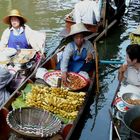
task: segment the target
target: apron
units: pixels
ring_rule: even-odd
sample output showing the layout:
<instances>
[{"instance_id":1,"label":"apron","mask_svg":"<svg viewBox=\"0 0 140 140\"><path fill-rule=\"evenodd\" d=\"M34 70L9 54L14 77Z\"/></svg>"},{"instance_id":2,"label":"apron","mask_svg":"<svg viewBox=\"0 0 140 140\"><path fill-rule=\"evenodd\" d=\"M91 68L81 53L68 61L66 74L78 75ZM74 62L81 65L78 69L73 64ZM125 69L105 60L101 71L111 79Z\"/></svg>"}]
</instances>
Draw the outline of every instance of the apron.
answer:
<instances>
[{"instance_id":1,"label":"apron","mask_svg":"<svg viewBox=\"0 0 140 140\"><path fill-rule=\"evenodd\" d=\"M79 55L78 50L74 50L73 55L70 60L68 67L68 71L76 72L77 73L81 71L81 69L84 65L87 54L87 52L86 48L83 48L81 53ZM76 44L73 42L71 43L73 47L73 49L75 49L74 45Z\"/></svg>"},{"instance_id":2,"label":"apron","mask_svg":"<svg viewBox=\"0 0 140 140\"><path fill-rule=\"evenodd\" d=\"M13 34L13 30L12 32L11 30L8 42L8 47L10 48L14 48L18 50L21 49L29 49L29 44L28 46L27 40L25 36L25 32L24 32L21 34L17 36Z\"/></svg>"}]
</instances>

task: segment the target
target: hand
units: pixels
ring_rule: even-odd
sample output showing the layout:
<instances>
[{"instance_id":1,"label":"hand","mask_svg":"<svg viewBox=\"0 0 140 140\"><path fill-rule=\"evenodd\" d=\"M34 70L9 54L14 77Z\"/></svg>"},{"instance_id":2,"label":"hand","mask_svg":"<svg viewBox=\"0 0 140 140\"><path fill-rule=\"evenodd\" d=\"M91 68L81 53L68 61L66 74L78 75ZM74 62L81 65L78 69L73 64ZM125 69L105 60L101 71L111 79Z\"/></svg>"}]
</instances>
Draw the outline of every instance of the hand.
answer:
<instances>
[{"instance_id":1,"label":"hand","mask_svg":"<svg viewBox=\"0 0 140 140\"><path fill-rule=\"evenodd\" d=\"M119 73L124 73L127 69L128 65L127 67L127 64L122 64L124 65L120 66L119 71Z\"/></svg>"},{"instance_id":2,"label":"hand","mask_svg":"<svg viewBox=\"0 0 140 140\"><path fill-rule=\"evenodd\" d=\"M93 55L90 53L88 53L86 59L85 58L86 62L87 63L93 59Z\"/></svg>"},{"instance_id":3,"label":"hand","mask_svg":"<svg viewBox=\"0 0 140 140\"><path fill-rule=\"evenodd\" d=\"M119 69L118 73L119 71L118 76L118 80L121 81L124 79L124 73L127 69L128 65L127 67L127 64L123 64Z\"/></svg>"},{"instance_id":4,"label":"hand","mask_svg":"<svg viewBox=\"0 0 140 140\"><path fill-rule=\"evenodd\" d=\"M67 72L62 72L62 80L63 82L67 82Z\"/></svg>"}]
</instances>

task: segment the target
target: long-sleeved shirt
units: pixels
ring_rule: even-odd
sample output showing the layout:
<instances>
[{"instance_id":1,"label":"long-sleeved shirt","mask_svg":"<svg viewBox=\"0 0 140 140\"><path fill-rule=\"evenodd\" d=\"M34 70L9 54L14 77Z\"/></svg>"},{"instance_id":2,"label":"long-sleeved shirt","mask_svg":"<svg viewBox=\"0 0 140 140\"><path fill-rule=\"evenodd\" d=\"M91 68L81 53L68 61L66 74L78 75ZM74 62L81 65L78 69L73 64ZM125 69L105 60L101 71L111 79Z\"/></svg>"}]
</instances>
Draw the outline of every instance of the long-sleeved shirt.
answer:
<instances>
[{"instance_id":1,"label":"long-sleeved shirt","mask_svg":"<svg viewBox=\"0 0 140 140\"><path fill-rule=\"evenodd\" d=\"M44 51L44 47L46 38L46 34L38 31L32 30L29 26L25 25L25 29L22 28L22 27L18 30L13 29L15 28L9 28L5 29L3 33L1 38L0 47L7 47L8 42L10 34L10 31L13 30L13 33L16 35L20 34L24 31L22 30L25 30L25 34L28 44L32 46L31 47L37 51L39 51L43 53Z\"/></svg>"},{"instance_id":2,"label":"long-sleeved shirt","mask_svg":"<svg viewBox=\"0 0 140 140\"><path fill-rule=\"evenodd\" d=\"M73 55L74 50L77 50L78 49L75 43L74 44L74 48L72 43L68 43L68 45L66 46L62 55L62 60L61 61L60 68L62 72L67 72L68 70L68 66L70 59ZM91 42L87 40L85 40L83 44L79 53L80 56L80 52L81 53L83 48L86 48L87 54L90 53L93 55L93 59L94 57L94 51L93 46Z\"/></svg>"},{"instance_id":3,"label":"long-sleeved shirt","mask_svg":"<svg viewBox=\"0 0 140 140\"><path fill-rule=\"evenodd\" d=\"M100 11L101 9L97 2L88 0L83 0L85 1L81 1L76 4L74 8L74 19L76 23L80 23L82 22L88 24L94 24L95 22L99 22L100 20Z\"/></svg>"}]
</instances>

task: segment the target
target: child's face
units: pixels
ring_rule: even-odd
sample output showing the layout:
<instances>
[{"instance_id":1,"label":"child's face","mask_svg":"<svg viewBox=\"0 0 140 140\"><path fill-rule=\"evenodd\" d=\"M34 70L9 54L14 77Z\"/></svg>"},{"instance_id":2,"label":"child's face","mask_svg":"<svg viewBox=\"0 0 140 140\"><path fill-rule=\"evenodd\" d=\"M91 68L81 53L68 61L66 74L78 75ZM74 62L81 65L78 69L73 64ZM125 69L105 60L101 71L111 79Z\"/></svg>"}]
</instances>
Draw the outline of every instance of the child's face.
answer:
<instances>
[{"instance_id":1,"label":"child's face","mask_svg":"<svg viewBox=\"0 0 140 140\"><path fill-rule=\"evenodd\" d=\"M133 61L130 59L128 54L126 54L126 60L128 65L133 66L137 63L137 60L135 58Z\"/></svg>"}]
</instances>

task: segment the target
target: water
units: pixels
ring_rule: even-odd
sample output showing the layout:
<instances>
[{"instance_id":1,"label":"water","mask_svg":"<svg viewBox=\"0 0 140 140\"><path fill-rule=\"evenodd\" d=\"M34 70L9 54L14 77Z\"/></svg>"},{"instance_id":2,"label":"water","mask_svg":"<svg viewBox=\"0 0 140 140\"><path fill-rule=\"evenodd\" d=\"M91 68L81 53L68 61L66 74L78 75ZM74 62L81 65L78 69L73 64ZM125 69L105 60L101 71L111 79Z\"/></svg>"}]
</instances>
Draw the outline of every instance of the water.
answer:
<instances>
[{"instance_id":1,"label":"water","mask_svg":"<svg viewBox=\"0 0 140 140\"><path fill-rule=\"evenodd\" d=\"M0 0L0 19L7 15L7 10L16 8L19 9L28 20L27 24L31 27L36 30L40 30L47 33L47 39L46 43L47 49L51 53L59 43L61 39L58 35L65 25L64 16L69 13L74 5L78 0L21 0ZM108 127L108 123L106 123L106 118L109 118L108 109L111 103L115 90L117 87L118 82L117 78L118 68L121 65L101 65L100 63L99 67L100 89L100 93L97 99L91 99L91 104L87 112L82 131L79 136L79 140L92 140L90 139L99 140L105 140L109 139L105 137L106 130ZM140 4L139 0L133 0L129 7L128 12L122 19L121 24L114 28L108 33L108 37L99 42L97 46L99 53L100 59L111 60L125 60L125 50L130 41L128 37L130 32L139 24L140 20ZM0 36L5 28L8 27L0 20Z\"/></svg>"},{"instance_id":2,"label":"water","mask_svg":"<svg viewBox=\"0 0 140 140\"><path fill-rule=\"evenodd\" d=\"M85 124L80 135L79 139L82 140L88 140L92 139L97 140L108 140L107 134L110 132L105 130L109 130L108 122L105 120L110 117L109 116L108 110L112 101L118 82L117 78L118 70L119 65L100 65L100 94L98 98L94 101L94 98L93 101L94 103L91 103L88 114L86 114ZM139 7L140 9L140 4L138 1L134 0L133 1L130 6L127 14L123 16L122 20L120 25L119 25L114 29L112 30L106 39L103 39L103 43L101 45L99 42L98 47L100 59L106 59L104 60L111 59L124 60L125 62L125 52L126 48L130 43L129 36L130 32L136 28L140 21L139 16L140 12Z\"/></svg>"}]
</instances>

